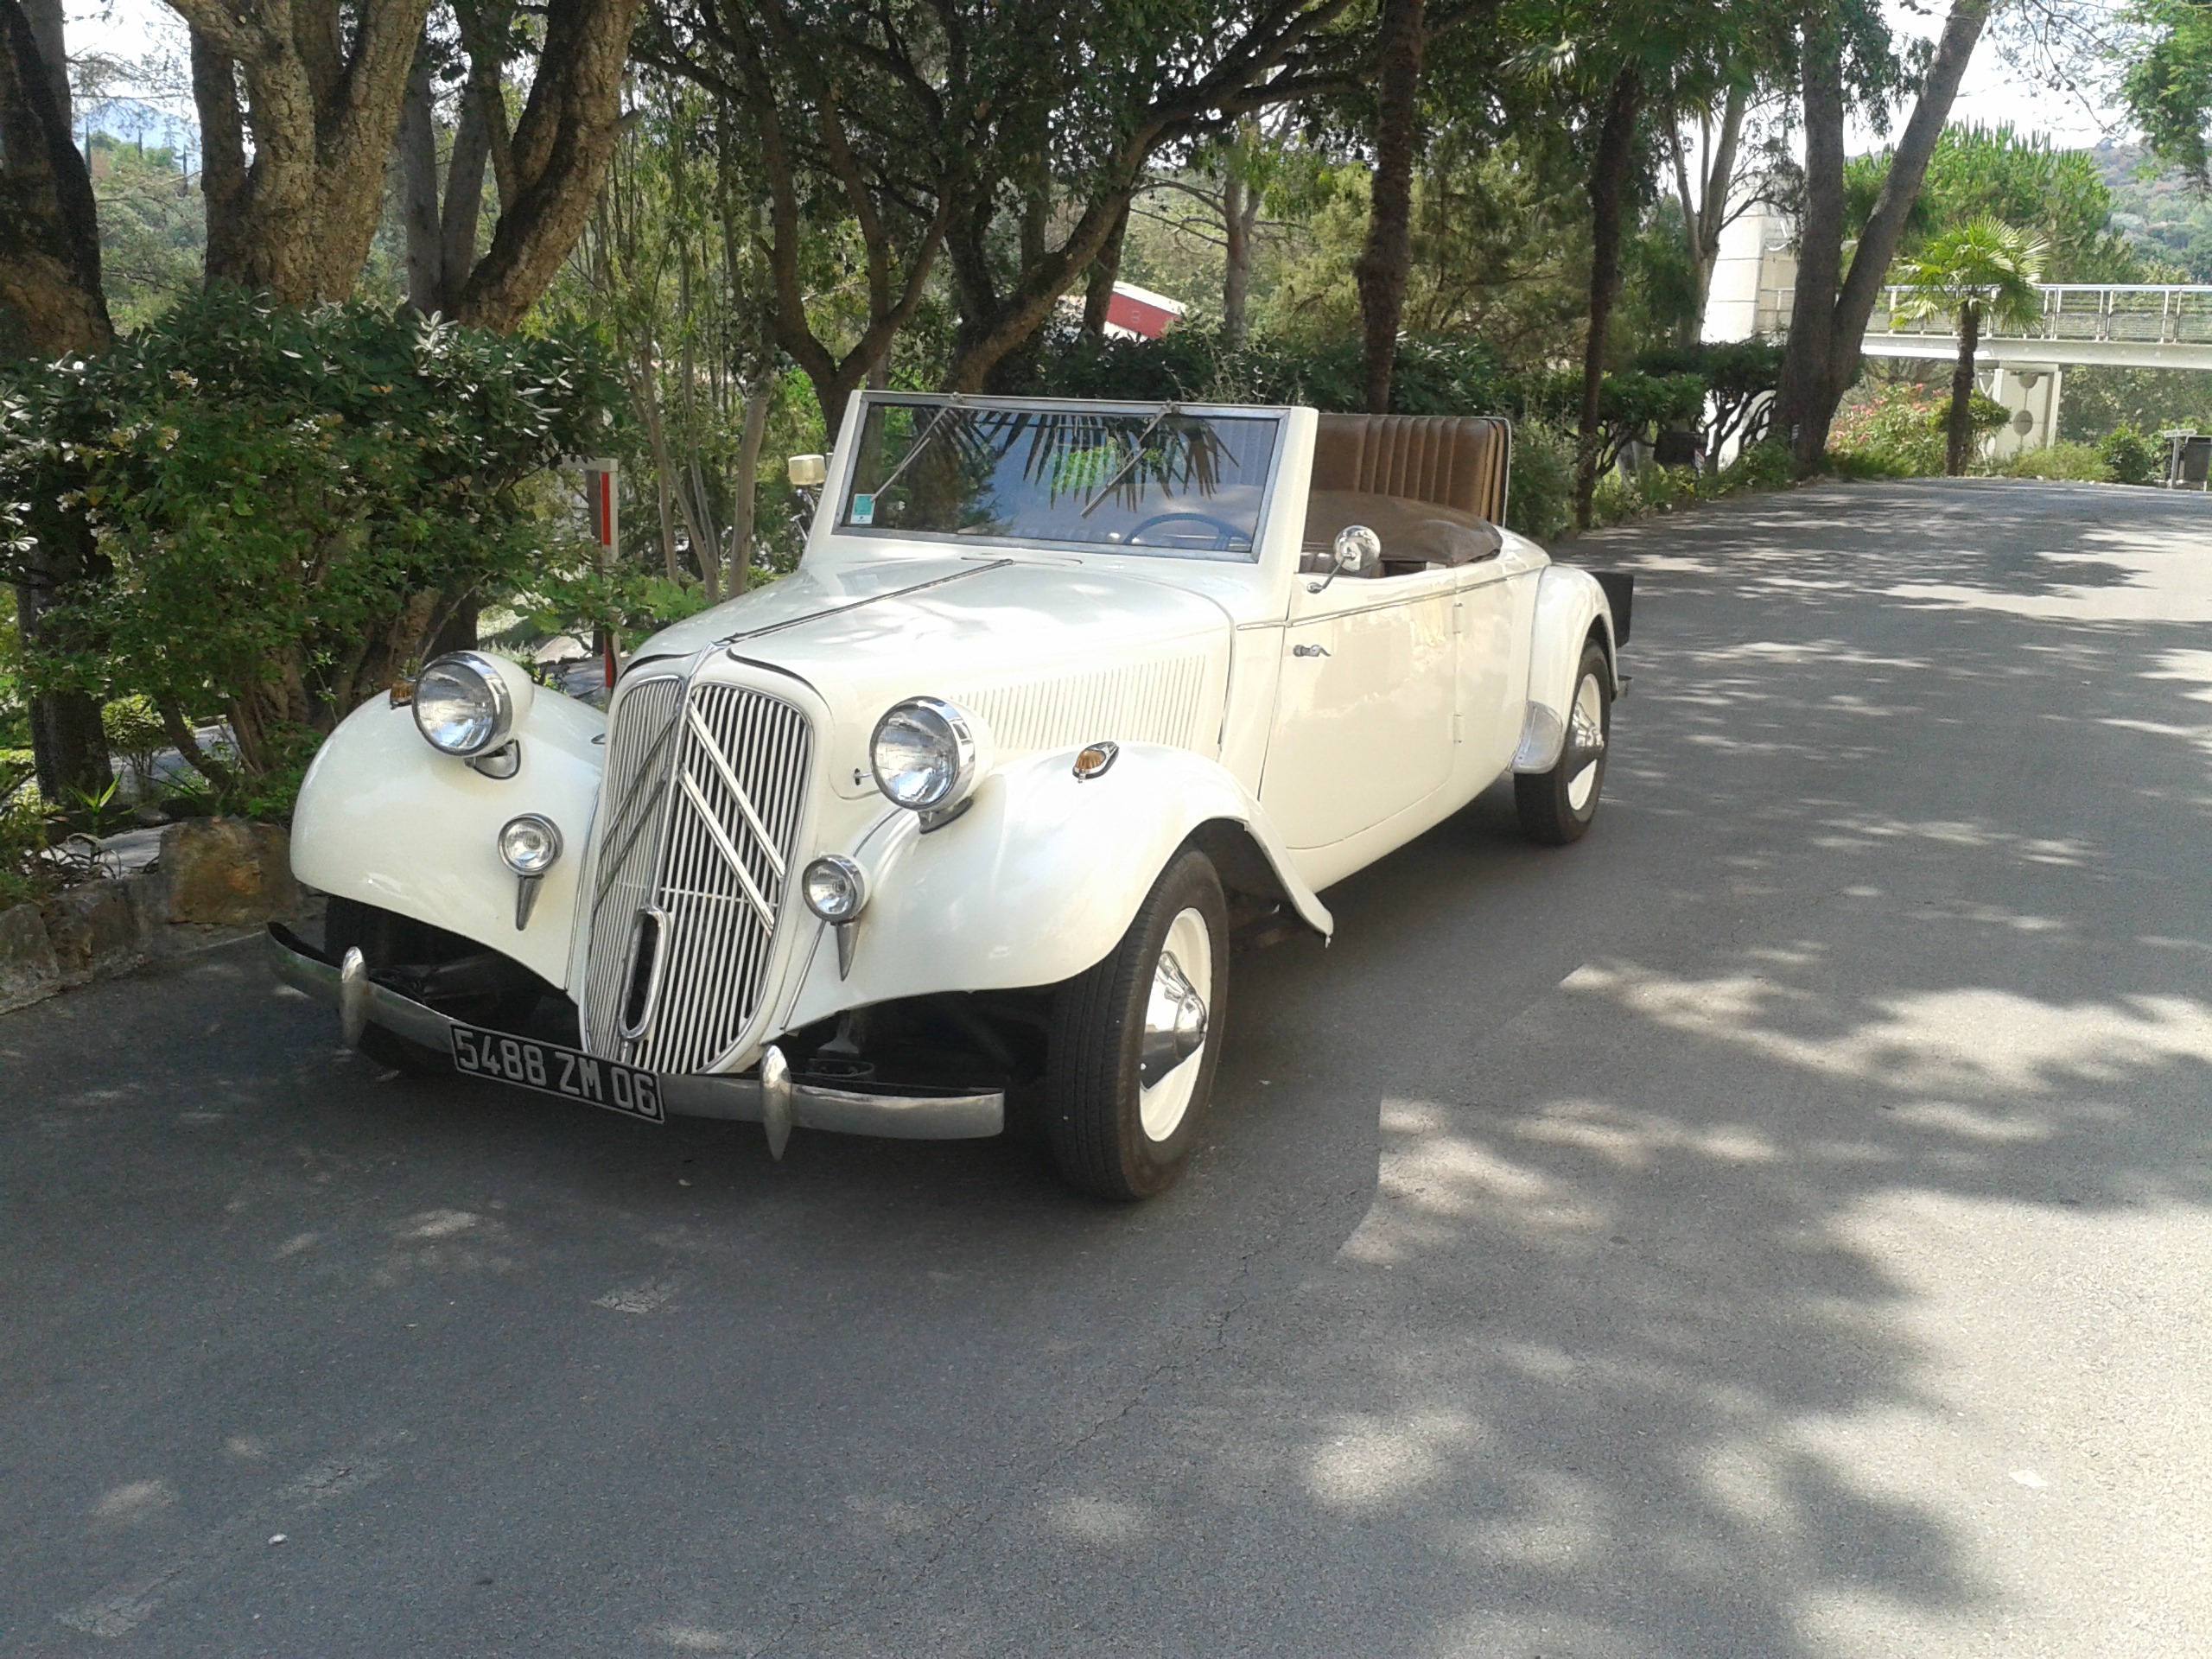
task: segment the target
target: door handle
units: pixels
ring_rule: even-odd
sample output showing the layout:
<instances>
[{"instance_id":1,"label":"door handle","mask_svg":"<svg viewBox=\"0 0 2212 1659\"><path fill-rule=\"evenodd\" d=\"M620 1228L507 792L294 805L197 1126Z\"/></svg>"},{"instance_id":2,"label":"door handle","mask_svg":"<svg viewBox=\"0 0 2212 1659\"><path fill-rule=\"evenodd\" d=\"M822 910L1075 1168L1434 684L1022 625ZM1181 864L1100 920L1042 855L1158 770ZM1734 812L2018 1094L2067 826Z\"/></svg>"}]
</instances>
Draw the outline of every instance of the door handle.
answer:
<instances>
[{"instance_id":1,"label":"door handle","mask_svg":"<svg viewBox=\"0 0 2212 1659\"><path fill-rule=\"evenodd\" d=\"M1330 654L1326 647L1318 645L1297 645L1293 647L1293 656L1299 658L1316 658L1325 657Z\"/></svg>"}]
</instances>

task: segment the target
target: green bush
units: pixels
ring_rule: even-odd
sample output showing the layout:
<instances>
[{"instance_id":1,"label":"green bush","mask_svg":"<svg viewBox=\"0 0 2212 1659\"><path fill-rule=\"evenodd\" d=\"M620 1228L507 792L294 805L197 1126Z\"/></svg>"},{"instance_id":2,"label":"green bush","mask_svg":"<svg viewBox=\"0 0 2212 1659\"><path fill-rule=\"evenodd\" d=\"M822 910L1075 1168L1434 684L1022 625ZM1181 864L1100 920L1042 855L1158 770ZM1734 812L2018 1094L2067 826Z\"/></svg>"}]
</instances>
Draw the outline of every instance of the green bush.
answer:
<instances>
[{"instance_id":1,"label":"green bush","mask_svg":"<svg viewBox=\"0 0 2212 1659\"><path fill-rule=\"evenodd\" d=\"M1731 440L1739 438L1756 423L1764 425L1764 400L1778 389L1785 348L1780 342L1755 338L1738 341L1708 341L1685 347L1666 347L1641 353L1633 365L1639 372L1656 377L1693 374L1702 383L1706 395L1700 400L1697 420L1707 454L1717 454Z\"/></svg>"},{"instance_id":2,"label":"green bush","mask_svg":"<svg viewBox=\"0 0 2212 1659\"><path fill-rule=\"evenodd\" d=\"M604 442L620 385L592 359L550 340L511 339L357 304L301 312L220 288L188 300L100 358L29 368L0 391L0 503L22 503L10 540L67 537L86 513L113 575L74 593L60 610L79 648L70 658L26 661L34 677L111 697L137 696L166 715L220 706L238 739L238 775L209 758L205 769L255 809L280 811L319 737L421 652L465 597L493 598L589 562L581 549L549 546L523 486L563 456L595 451Z\"/></svg>"},{"instance_id":3,"label":"green bush","mask_svg":"<svg viewBox=\"0 0 2212 1659\"><path fill-rule=\"evenodd\" d=\"M2163 474L2166 456L2158 441L2125 425L2108 435L2098 448L2108 477L2113 482L2134 485L2149 485Z\"/></svg>"},{"instance_id":4,"label":"green bush","mask_svg":"<svg viewBox=\"0 0 2212 1659\"><path fill-rule=\"evenodd\" d=\"M143 799L154 786L153 760L157 753L170 746L162 719L151 699L143 695L136 695L108 702L102 710L102 724L109 749L124 756L134 775L137 795Z\"/></svg>"},{"instance_id":5,"label":"green bush","mask_svg":"<svg viewBox=\"0 0 2212 1659\"><path fill-rule=\"evenodd\" d=\"M1547 541L1565 531L1573 521L1575 444L1572 436L1541 421L1526 421L1516 425L1510 475L1506 527L1539 541Z\"/></svg>"},{"instance_id":6,"label":"green bush","mask_svg":"<svg viewBox=\"0 0 2212 1659\"><path fill-rule=\"evenodd\" d=\"M1943 475L1948 449L1948 393L1904 383L1882 386L1845 406L1831 429L1827 464L1831 471L1846 477L1908 477ZM1998 403L1976 391L1969 403L1970 424L1976 434L1986 434L2003 425L2011 413Z\"/></svg>"},{"instance_id":7,"label":"green bush","mask_svg":"<svg viewBox=\"0 0 2212 1659\"><path fill-rule=\"evenodd\" d=\"M2112 475L2099 447L2090 443L2057 443L2044 449L2024 451L2012 458L2002 468L2003 474L2018 478L2099 481L2107 481Z\"/></svg>"},{"instance_id":8,"label":"green bush","mask_svg":"<svg viewBox=\"0 0 2212 1659\"><path fill-rule=\"evenodd\" d=\"M1746 448L1726 467L1710 477L1708 493L1718 495L1744 491L1768 490L1787 487L1796 480L1795 461L1787 445L1778 439L1769 439Z\"/></svg>"}]
</instances>

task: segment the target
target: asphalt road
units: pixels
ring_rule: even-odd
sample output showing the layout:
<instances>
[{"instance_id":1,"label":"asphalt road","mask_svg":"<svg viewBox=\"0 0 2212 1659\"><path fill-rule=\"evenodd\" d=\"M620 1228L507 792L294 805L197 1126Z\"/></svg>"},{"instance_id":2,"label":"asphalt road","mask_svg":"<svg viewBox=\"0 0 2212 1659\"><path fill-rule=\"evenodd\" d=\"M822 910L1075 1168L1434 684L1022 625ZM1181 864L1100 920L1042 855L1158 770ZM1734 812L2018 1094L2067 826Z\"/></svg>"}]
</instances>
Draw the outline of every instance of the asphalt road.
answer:
<instances>
[{"instance_id":1,"label":"asphalt road","mask_svg":"<svg viewBox=\"0 0 2212 1659\"><path fill-rule=\"evenodd\" d=\"M1639 570L1633 673L1598 828L1565 853L1519 845L1496 798L1332 893L1340 937L1241 959L1211 1140L1179 1191L1135 1211L1074 1199L1014 1146L864 1144L800 1132L779 1166L749 1127L646 1127L474 1083L383 1079L244 950L0 1020L0 1651L167 1655L1483 1656L1483 1659L2206 1654L2212 1643L2212 501L2095 486L1936 482L1806 490L1594 537L1585 550Z\"/></svg>"}]
</instances>

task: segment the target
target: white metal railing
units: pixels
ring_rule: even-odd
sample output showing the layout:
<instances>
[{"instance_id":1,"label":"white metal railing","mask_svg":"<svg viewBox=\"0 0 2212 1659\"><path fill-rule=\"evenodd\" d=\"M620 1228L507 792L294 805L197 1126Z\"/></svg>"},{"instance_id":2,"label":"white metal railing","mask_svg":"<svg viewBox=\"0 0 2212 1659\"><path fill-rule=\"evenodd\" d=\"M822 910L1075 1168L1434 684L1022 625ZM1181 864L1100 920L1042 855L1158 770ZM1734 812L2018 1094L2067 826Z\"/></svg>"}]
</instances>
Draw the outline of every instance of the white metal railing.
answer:
<instances>
[{"instance_id":1,"label":"white metal railing","mask_svg":"<svg viewBox=\"0 0 2212 1659\"><path fill-rule=\"evenodd\" d=\"M2012 322L1985 327L1983 338L2166 343L2212 343L2212 284L2041 284L2042 310L2036 321L2025 326ZM1910 315L1915 288L1894 284L1885 289L1885 301L1870 320L1867 333L1948 337L1955 333L1955 317L1948 308L1937 308L1923 315Z\"/></svg>"}]
</instances>

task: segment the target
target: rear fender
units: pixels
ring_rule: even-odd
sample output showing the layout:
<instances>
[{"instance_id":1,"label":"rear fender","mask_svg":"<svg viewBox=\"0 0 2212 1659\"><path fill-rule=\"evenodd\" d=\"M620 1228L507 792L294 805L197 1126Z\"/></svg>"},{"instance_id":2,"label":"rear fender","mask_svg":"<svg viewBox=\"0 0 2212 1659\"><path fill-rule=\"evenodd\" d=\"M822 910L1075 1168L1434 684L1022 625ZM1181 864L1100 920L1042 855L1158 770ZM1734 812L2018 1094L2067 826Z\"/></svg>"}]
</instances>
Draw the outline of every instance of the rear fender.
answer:
<instances>
[{"instance_id":1,"label":"rear fender","mask_svg":"<svg viewBox=\"0 0 2212 1659\"><path fill-rule=\"evenodd\" d=\"M373 905L475 940L518 961L556 987L567 988L577 890L603 769L605 717L584 703L538 687L527 697L518 696L514 734L519 747L519 770L512 779L494 779L429 746L416 728L411 709L380 694L352 713L323 745L308 770L295 810L291 842L293 871L301 882L324 893ZM524 929L516 928L518 879L499 858L496 838L506 822L523 813L540 813L557 825L564 853L542 882Z\"/></svg>"},{"instance_id":2,"label":"rear fender","mask_svg":"<svg viewBox=\"0 0 2212 1659\"><path fill-rule=\"evenodd\" d=\"M1553 564L1541 570L1534 615L1526 711L1521 740L1511 764L1515 773L1542 773L1558 764L1585 645L1595 631L1605 652L1616 696L1622 689L1611 613L1604 588L1589 572L1573 567Z\"/></svg>"},{"instance_id":3,"label":"rear fender","mask_svg":"<svg viewBox=\"0 0 2212 1659\"><path fill-rule=\"evenodd\" d=\"M849 853L863 868L869 895L853 938L850 971L842 976L832 930L808 917L816 935L782 1028L793 1029L847 1008L934 992L1017 988L1058 983L1090 968L1114 950L1168 861L1186 841L1206 847L1228 887L1274 899L1325 938L1334 926L1329 912L1297 874L1258 804L1220 765L1189 752L1158 745L1125 744L1105 774L1086 780L1073 775L1074 748L1027 757L990 774L959 817L925 836L914 814L892 807Z\"/></svg>"}]
</instances>

